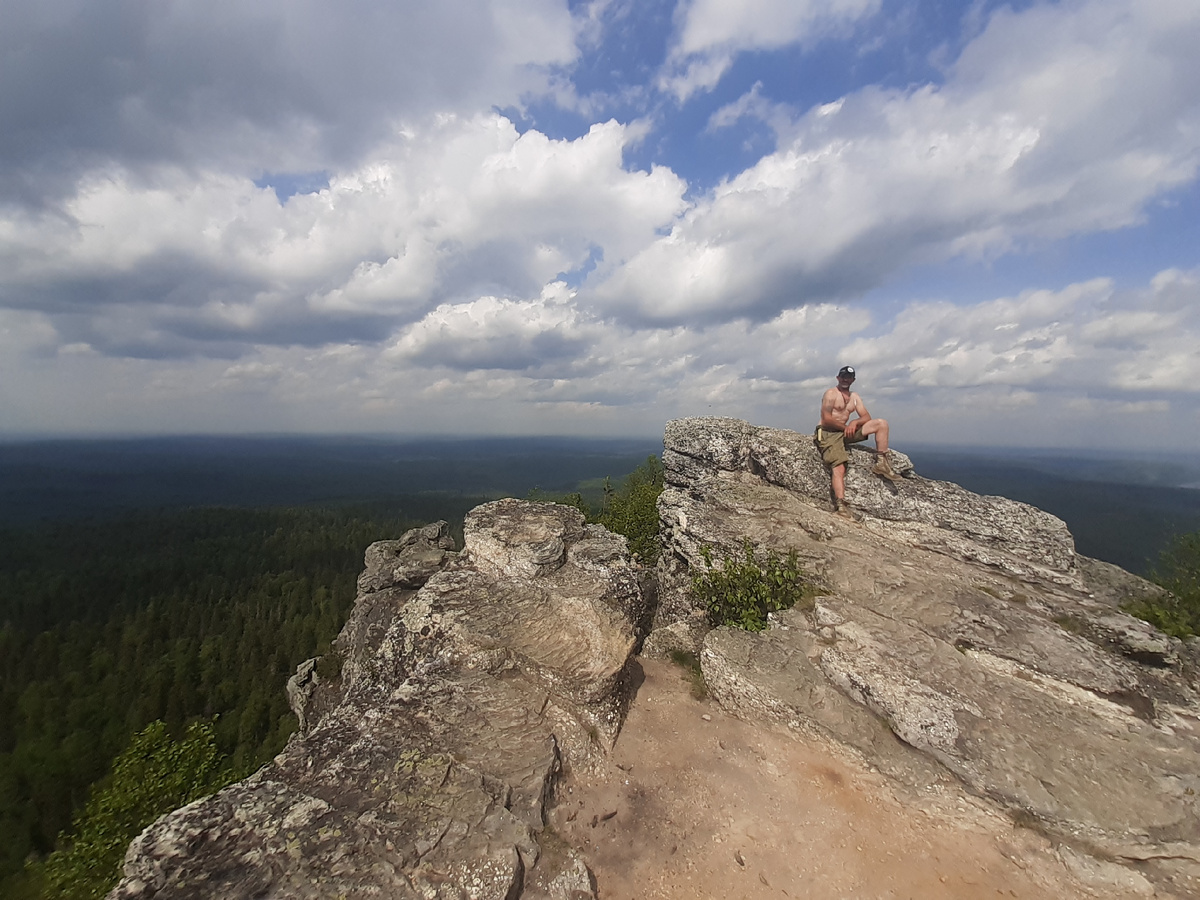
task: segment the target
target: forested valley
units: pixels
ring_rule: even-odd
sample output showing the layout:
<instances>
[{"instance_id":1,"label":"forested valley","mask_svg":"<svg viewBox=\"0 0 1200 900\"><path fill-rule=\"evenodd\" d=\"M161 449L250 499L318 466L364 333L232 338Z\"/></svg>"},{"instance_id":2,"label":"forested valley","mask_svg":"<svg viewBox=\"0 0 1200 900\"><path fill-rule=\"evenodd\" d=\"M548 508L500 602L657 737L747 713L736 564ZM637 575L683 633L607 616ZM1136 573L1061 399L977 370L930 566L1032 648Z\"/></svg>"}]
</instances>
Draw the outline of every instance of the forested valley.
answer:
<instances>
[{"instance_id":1,"label":"forested valley","mask_svg":"<svg viewBox=\"0 0 1200 900\"><path fill-rule=\"evenodd\" d=\"M405 529L440 517L456 521L482 498L434 494L399 507L254 509L206 508L129 513L112 520L50 524L0 532L0 897L62 896L40 883L38 862L57 846L96 783L135 734L159 720L172 737L182 738L189 723L207 722L229 778L248 774L279 751L296 725L283 686L299 662L327 651L352 606L364 549L375 540L398 537Z\"/></svg>"},{"instance_id":2,"label":"forested valley","mask_svg":"<svg viewBox=\"0 0 1200 900\"><path fill-rule=\"evenodd\" d=\"M662 465L633 442L579 442L564 449L560 442L513 441L432 448L444 456L438 468L425 445L250 443L223 458L191 444L93 444L0 448L0 631L0 898L101 898L114 881L128 840L158 815L252 772L280 751L296 726L284 686L300 661L325 654L351 611L367 545L444 518L460 547L465 512L492 497L512 495L564 502L630 538L630 549L651 565L658 553L655 502L662 487ZM430 485L438 488L397 494L394 488ZM630 472L640 459L643 465L616 482L603 474Z\"/></svg>"}]
</instances>

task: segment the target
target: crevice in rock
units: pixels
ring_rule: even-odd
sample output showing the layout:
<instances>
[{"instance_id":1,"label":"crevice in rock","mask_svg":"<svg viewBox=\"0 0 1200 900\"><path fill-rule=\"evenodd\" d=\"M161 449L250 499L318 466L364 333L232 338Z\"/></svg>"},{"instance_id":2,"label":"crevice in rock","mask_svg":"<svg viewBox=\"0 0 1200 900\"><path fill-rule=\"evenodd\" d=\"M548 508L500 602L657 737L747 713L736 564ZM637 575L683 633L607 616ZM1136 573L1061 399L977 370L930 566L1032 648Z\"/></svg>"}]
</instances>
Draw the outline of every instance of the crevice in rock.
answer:
<instances>
[{"instance_id":1,"label":"crevice in rock","mask_svg":"<svg viewBox=\"0 0 1200 900\"><path fill-rule=\"evenodd\" d=\"M1127 690L1108 693L1101 693L1097 692L1099 696L1128 708L1135 716L1148 722L1153 722L1156 718L1156 713L1154 701L1140 692Z\"/></svg>"}]
</instances>

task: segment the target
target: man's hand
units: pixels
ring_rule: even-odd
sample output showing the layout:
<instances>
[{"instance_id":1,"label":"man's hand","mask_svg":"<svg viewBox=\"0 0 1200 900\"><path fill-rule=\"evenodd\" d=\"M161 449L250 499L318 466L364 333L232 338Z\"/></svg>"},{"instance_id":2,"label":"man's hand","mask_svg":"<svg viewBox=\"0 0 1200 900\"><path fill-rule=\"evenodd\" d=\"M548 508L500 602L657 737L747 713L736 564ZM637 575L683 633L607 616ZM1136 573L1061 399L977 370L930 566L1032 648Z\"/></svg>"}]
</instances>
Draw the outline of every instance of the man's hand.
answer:
<instances>
[{"instance_id":1,"label":"man's hand","mask_svg":"<svg viewBox=\"0 0 1200 900\"><path fill-rule=\"evenodd\" d=\"M849 438L852 437L861 425L864 420L856 418L847 422L843 430L845 438Z\"/></svg>"}]
</instances>

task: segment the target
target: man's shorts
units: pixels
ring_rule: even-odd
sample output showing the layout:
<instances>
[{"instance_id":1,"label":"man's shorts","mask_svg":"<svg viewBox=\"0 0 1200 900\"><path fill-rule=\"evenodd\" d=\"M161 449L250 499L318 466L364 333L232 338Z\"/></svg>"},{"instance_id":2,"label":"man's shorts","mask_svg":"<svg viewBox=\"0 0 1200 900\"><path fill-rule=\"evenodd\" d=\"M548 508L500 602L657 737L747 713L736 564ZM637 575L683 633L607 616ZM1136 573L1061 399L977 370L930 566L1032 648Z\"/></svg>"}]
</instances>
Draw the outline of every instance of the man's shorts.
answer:
<instances>
[{"instance_id":1,"label":"man's shorts","mask_svg":"<svg viewBox=\"0 0 1200 900\"><path fill-rule=\"evenodd\" d=\"M850 458L846 445L847 441L843 432L837 431L831 431L818 427L815 432L814 438L821 453L824 463L830 466L844 465L848 463ZM860 429L849 439L848 443L856 443L870 439L868 435L863 435Z\"/></svg>"}]
</instances>

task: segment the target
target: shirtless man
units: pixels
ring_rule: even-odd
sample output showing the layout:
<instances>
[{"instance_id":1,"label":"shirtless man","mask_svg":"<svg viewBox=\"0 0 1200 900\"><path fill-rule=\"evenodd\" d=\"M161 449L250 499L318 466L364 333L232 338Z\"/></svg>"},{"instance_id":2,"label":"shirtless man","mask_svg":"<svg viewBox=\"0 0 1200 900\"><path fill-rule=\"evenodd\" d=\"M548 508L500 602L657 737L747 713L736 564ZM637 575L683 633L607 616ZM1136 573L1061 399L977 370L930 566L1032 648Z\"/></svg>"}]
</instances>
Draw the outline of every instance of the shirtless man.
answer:
<instances>
[{"instance_id":1,"label":"shirtless man","mask_svg":"<svg viewBox=\"0 0 1200 900\"><path fill-rule=\"evenodd\" d=\"M835 513L852 521L855 517L844 497L845 473L849 455L846 445L867 440L872 434L876 437L877 459L871 473L893 481L899 481L901 477L892 470L888 456L888 441L889 427L886 420L871 418L860 396L849 389L856 378L854 367L843 366L837 374L837 386L826 391L823 396L820 411L820 423L814 435L823 459L832 468L832 485L835 501Z\"/></svg>"}]
</instances>

